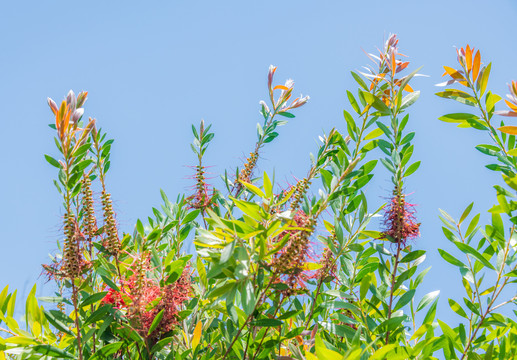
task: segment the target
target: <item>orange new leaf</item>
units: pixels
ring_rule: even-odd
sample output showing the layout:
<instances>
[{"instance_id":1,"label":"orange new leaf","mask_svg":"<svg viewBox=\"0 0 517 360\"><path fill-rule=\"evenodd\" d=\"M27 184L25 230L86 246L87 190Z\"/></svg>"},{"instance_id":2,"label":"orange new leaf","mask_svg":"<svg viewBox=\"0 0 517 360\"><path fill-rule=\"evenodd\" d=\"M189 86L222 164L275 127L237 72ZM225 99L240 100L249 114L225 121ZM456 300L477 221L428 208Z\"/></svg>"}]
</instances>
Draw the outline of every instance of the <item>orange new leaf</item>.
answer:
<instances>
[{"instance_id":1,"label":"orange new leaf","mask_svg":"<svg viewBox=\"0 0 517 360\"><path fill-rule=\"evenodd\" d=\"M444 68L446 72L442 76L449 74L453 79L458 80L465 80L465 77L457 70L447 66L444 66Z\"/></svg>"},{"instance_id":2,"label":"orange new leaf","mask_svg":"<svg viewBox=\"0 0 517 360\"><path fill-rule=\"evenodd\" d=\"M517 105L507 100L505 100L505 102L509 108L513 110L513 111L517 111Z\"/></svg>"},{"instance_id":3,"label":"orange new leaf","mask_svg":"<svg viewBox=\"0 0 517 360\"><path fill-rule=\"evenodd\" d=\"M466 61L467 71L470 71L472 68L472 49L470 49L469 45L467 45L466 50Z\"/></svg>"},{"instance_id":4,"label":"orange new leaf","mask_svg":"<svg viewBox=\"0 0 517 360\"><path fill-rule=\"evenodd\" d=\"M473 77L473 81L476 81L477 77L478 76L481 62L480 61L480 54L479 49L476 53L473 64L472 73Z\"/></svg>"},{"instance_id":5,"label":"orange new leaf","mask_svg":"<svg viewBox=\"0 0 517 360\"><path fill-rule=\"evenodd\" d=\"M517 126L503 126L497 129L501 131L501 132L512 135L517 135Z\"/></svg>"},{"instance_id":6,"label":"orange new leaf","mask_svg":"<svg viewBox=\"0 0 517 360\"><path fill-rule=\"evenodd\" d=\"M290 89L283 85L278 85L276 86L275 86L273 90L282 89L280 90L284 90L286 91Z\"/></svg>"},{"instance_id":7,"label":"orange new leaf","mask_svg":"<svg viewBox=\"0 0 517 360\"><path fill-rule=\"evenodd\" d=\"M412 92L414 91L410 85L408 84L404 87L403 91L404 90L408 92Z\"/></svg>"}]
</instances>

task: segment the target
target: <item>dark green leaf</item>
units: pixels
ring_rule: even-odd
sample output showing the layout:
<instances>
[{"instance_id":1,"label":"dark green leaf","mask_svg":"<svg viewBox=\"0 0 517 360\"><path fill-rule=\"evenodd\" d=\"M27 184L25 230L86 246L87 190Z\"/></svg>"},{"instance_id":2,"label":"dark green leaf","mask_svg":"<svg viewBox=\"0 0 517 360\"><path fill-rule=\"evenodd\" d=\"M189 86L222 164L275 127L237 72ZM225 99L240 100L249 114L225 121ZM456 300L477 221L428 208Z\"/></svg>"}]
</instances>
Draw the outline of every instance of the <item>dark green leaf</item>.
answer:
<instances>
[{"instance_id":1,"label":"dark green leaf","mask_svg":"<svg viewBox=\"0 0 517 360\"><path fill-rule=\"evenodd\" d=\"M283 325L283 321L276 319L258 319L251 322L252 327L253 326L262 327L277 327Z\"/></svg>"},{"instance_id":2,"label":"dark green leaf","mask_svg":"<svg viewBox=\"0 0 517 360\"><path fill-rule=\"evenodd\" d=\"M284 112L282 111L277 113L280 115L288 118L295 118L295 115L291 113L287 112Z\"/></svg>"},{"instance_id":3,"label":"dark green leaf","mask_svg":"<svg viewBox=\"0 0 517 360\"><path fill-rule=\"evenodd\" d=\"M106 296L107 292L101 292L93 294L92 295L88 297L80 304L80 308L84 307L88 305L93 304L99 301Z\"/></svg>"}]
</instances>

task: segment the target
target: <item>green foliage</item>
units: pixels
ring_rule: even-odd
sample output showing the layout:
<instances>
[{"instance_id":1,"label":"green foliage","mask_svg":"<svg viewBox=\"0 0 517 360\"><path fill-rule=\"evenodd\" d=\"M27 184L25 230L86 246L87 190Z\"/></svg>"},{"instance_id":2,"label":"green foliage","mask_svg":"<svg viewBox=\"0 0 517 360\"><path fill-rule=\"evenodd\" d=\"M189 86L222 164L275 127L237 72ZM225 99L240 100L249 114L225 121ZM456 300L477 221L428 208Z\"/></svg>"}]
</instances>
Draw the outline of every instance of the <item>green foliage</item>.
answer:
<instances>
[{"instance_id":1,"label":"green foliage","mask_svg":"<svg viewBox=\"0 0 517 360\"><path fill-rule=\"evenodd\" d=\"M506 292L517 280L515 194L517 188L516 127L509 126L493 127L494 115L512 116L517 109L517 86L512 82L509 111L497 112L494 107L502 98L486 90L491 66L481 67L480 55L468 47L457 52L462 69L444 68L451 79L443 85L457 83L467 90L446 89L436 95L474 107L478 114L457 113L441 116L440 120L489 133L492 143L475 147L496 162L486 167L503 175L503 184L495 186L497 203L490 209L492 223L479 227L480 214L471 215L474 205L470 203L457 220L442 210L443 232L451 247L437 250L443 259L458 269L465 292L463 299L448 299L448 304L461 321L454 328L436 317L440 289L422 295L418 289L431 267L421 268L427 254L418 245L419 225L404 193L406 178L417 171L421 162L412 160L415 133L406 131L410 116L407 112L421 94L409 85L419 70L404 74L409 62L400 58L397 36L391 35L378 55L368 54L374 63L365 73L351 72L358 89L346 93L350 108L344 111L343 130L332 129L320 137L319 147L311 158L306 176L287 189L280 189L269 171L257 172L261 149L279 136L278 127L294 121L296 109L308 102L308 96L291 100L294 84L290 79L283 85L273 85L275 66L268 71L268 103L260 101L262 121L257 124L257 140L244 165L233 176L225 172L222 190L206 183L204 156L214 135L203 121L192 129L194 139L191 147L196 157L193 194L179 195L174 202L161 190L163 204L144 221L138 219L133 232L120 234L107 185L112 141L95 125L95 120L81 121L87 93L70 93L60 106L48 99L55 121L57 156L45 155L45 159L58 170L56 186L63 199L65 225L59 251L43 269L58 284L56 296L36 299L34 287L26 300L24 325L14 320L16 293L4 288L0 295L0 359L310 359L434 359L441 353L448 359L507 359L517 356L517 324L496 310L517 301ZM378 161L388 170L393 189L388 203L378 209L369 209L366 187L376 173ZM93 186L101 191L102 215L95 214ZM192 240L197 253L185 254L183 244ZM385 218L379 230L371 220L382 213Z\"/></svg>"}]
</instances>

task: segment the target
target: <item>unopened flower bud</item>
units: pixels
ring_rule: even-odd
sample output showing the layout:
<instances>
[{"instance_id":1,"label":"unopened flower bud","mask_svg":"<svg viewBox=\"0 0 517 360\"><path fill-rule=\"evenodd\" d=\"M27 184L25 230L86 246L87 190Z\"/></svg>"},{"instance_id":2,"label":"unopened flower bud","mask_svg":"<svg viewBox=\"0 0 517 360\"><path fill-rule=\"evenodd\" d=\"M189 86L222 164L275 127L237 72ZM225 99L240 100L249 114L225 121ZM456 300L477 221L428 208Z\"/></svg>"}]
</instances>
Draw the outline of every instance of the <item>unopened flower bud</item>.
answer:
<instances>
[{"instance_id":1,"label":"unopened flower bud","mask_svg":"<svg viewBox=\"0 0 517 360\"><path fill-rule=\"evenodd\" d=\"M97 138L98 131L97 131L95 123L96 121L96 119L89 118L89 121L94 124L92 126L91 132L95 140L96 137Z\"/></svg>"},{"instance_id":2,"label":"unopened flower bud","mask_svg":"<svg viewBox=\"0 0 517 360\"><path fill-rule=\"evenodd\" d=\"M262 106L263 111L267 114L271 113L270 112L269 108L266 103L262 100L258 103Z\"/></svg>"},{"instance_id":3,"label":"unopened flower bud","mask_svg":"<svg viewBox=\"0 0 517 360\"><path fill-rule=\"evenodd\" d=\"M83 108L79 108L74 111L71 119L72 121L72 123L76 124L80 119L84 113L84 109Z\"/></svg>"},{"instance_id":4,"label":"unopened flower bud","mask_svg":"<svg viewBox=\"0 0 517 360\"><path fill-rule=\"evenodd\" d=\"M69 105L71 109L75 109L76 105L76 98L75 94L71 89L67 95L66 101L68 105Z\"/></svg>"},{"instance_id":5,"label":"unopened flower bud","mask_svg":"<svg viewBox=\"0 0 517 360\"><path fill-rule=\"evenodd\" d=\"M79 93L77 97L77 108L81 108L84 104L87 98L88 92L84 91L83 91Z\"/></svg>"},{"instance_id":6,"label":"unopened flower bud","mask_svg":"<svg viewBox=\"0 0 517 360\"><path fill-rule=\"evenodd\" d=\"M311 97L307 96L303 97L303 95L300 95L300 97L294 100L292 104L290 106L291 109L296 108L302 106L307 103L310 98Z\"/></svg>"},{"instance_id":7,"label":"unopened flower bud","mask_svg":"<svg viewBox=\"0 0 517 360\"><path fill-rule=\"evenodd\" d=\"M50 98L47 98L47 101L49 106L54 114L55 115L57 114L58 110L57 104Z\"/></svg>"},{"instance_id":8,"label":"unopened flower bud","mask_svg":"<svg viewBox=\"0 0 517 360\"><path fill-rule=\"evenodd\" d=\"M276 66L270 65L268 73L268 87L270 90L272 86L272 82L274 74L277 68L275 67Z\"/></svg>"}]
</instances>

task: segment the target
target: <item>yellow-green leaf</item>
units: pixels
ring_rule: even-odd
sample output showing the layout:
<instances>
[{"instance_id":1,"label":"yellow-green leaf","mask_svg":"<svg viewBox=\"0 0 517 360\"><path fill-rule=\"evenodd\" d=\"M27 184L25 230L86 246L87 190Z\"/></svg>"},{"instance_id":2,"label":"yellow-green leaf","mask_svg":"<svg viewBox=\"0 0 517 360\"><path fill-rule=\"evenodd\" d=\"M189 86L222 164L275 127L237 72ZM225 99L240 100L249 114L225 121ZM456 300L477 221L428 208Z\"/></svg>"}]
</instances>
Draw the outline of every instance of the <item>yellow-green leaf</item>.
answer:
<instances>
[{"instance_id":1,"label":"yellow-green leaf","mask_svg":"<svg viewBox=\"0 0 517 360\"><path fill-rule=\"evenodd\" d=\"M322 268L323 265L318 263L314 263L306 262L305 264L304 262L303 269L306 270L317 270L321 268Z\"/></svg>"},{"instance_id":2,"label":"yellow-green leaf","mask_svg":"<svg viewBox=\"0 0 517 360\"><path fill-rule=\"evenodd\" d=\"M389 353L391 351L396 347L397 347L397 344L390 344L385 346L384 346L376 351L370 359L373 360L379 360L384 359L385 355Z\"/></svg>"},{"instance_id":3,"label":"yellow-green leaf","mask_svg":"<svg viewBox=\"0 0 517 360\"><path fill-rule=\"evenodd\" d=\"M372 130L369 134L365 136L364 140L368 140L376 138L384 134L384 132L379 128L375 128L377 129Z\"/></svg>"},{"instance_id":4,"label":"yellow-green leaf","mask_svg":"<svg viewBox=\"0 0 517 360\"><path fill-rule=\"evenodd\" d=\"M318 360L342 360L343 356L340 354L332 350L326 348L326 347L322 339L319 335L317 335L315 341L315 349L317 357Z\"/></svg>"},{"instance_id":5,"label":"yellow-green leaf","mask_svg":"<svg viewBox=\"0 0 517 360\"><path fill-rule=\"evenodd\" d=\"M192 349L196 349L200 341L202 332L202 324L200 320L196 325L194 331L192 341Z\"/></svg>"},{"instance_id":6,"label":"yellow-green leaf","mask_svg":"<svg viewBox=\"0 0 517 360\"><path fill-rule=\"evenodd\" d=\"M511 178L503 174L503 178L507 185L511 187L512 189L517 190L517 177L513 177Z\"/></svg>"}]
</instances>

